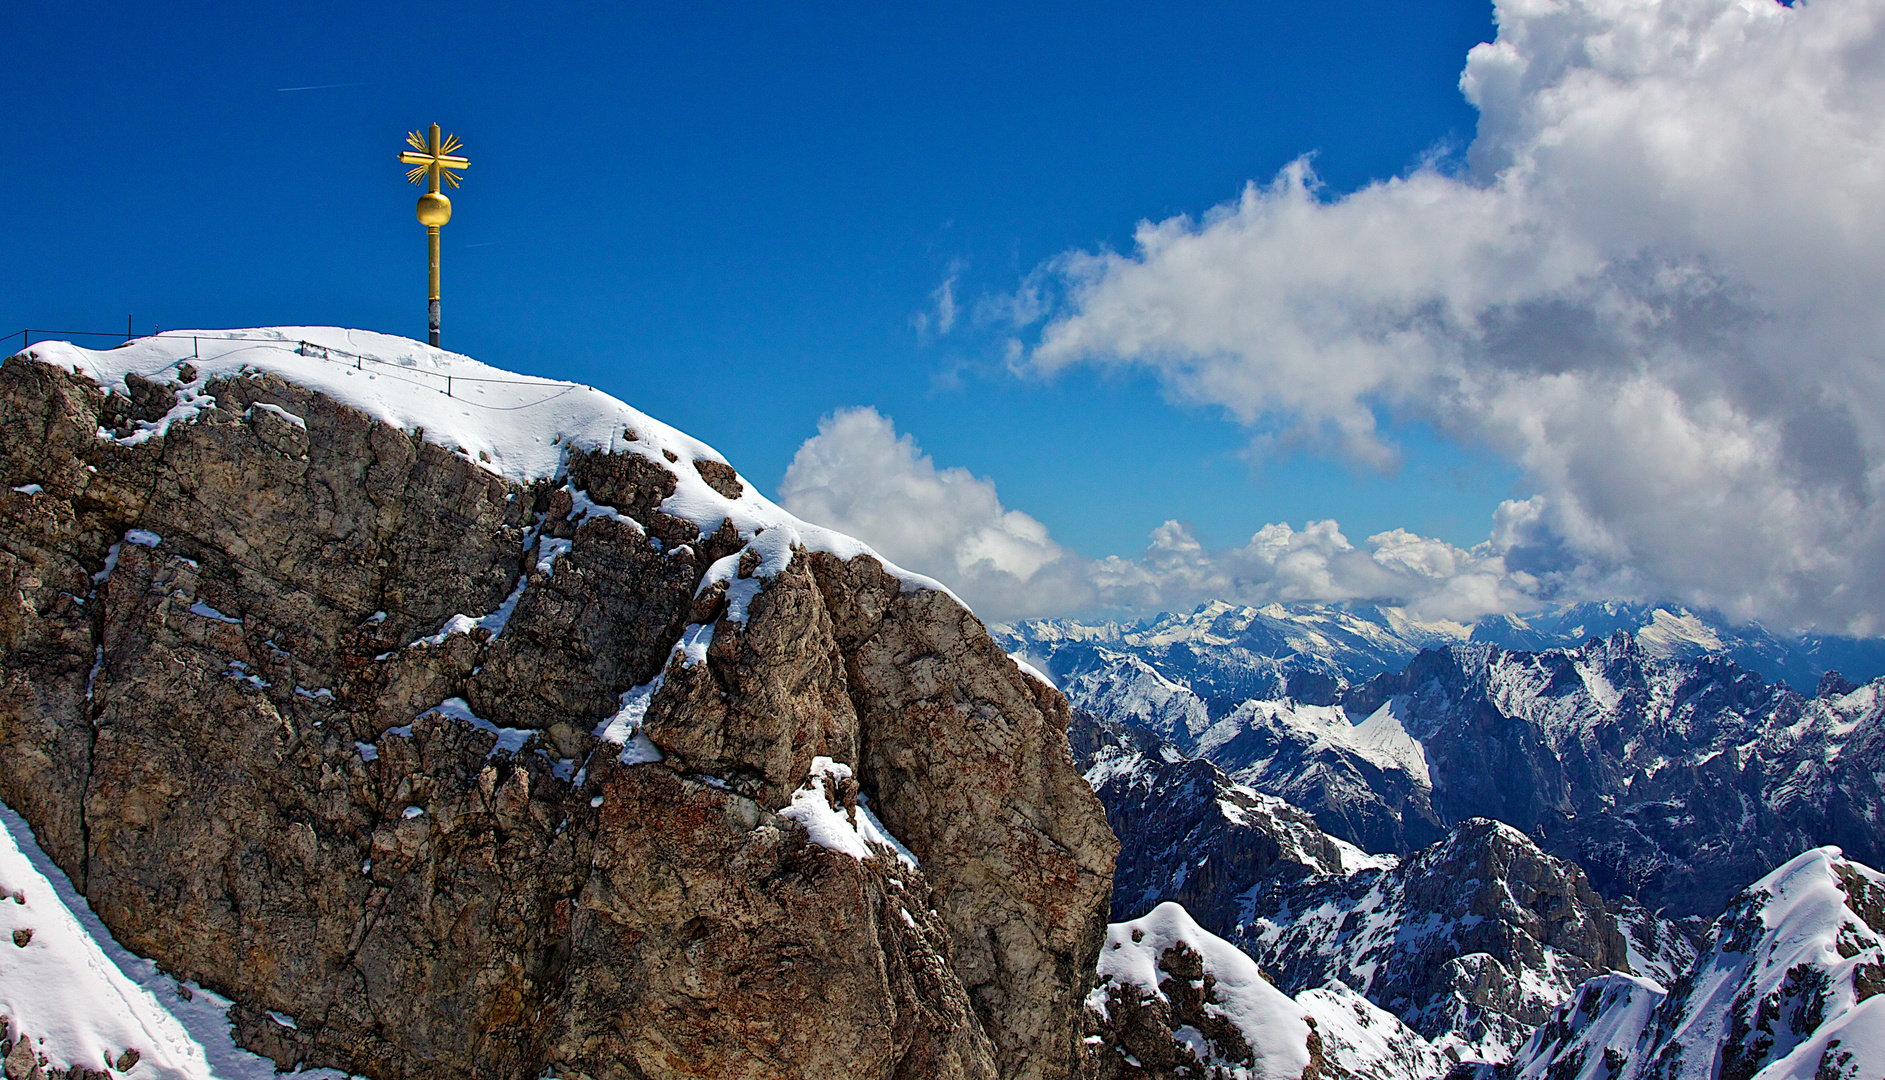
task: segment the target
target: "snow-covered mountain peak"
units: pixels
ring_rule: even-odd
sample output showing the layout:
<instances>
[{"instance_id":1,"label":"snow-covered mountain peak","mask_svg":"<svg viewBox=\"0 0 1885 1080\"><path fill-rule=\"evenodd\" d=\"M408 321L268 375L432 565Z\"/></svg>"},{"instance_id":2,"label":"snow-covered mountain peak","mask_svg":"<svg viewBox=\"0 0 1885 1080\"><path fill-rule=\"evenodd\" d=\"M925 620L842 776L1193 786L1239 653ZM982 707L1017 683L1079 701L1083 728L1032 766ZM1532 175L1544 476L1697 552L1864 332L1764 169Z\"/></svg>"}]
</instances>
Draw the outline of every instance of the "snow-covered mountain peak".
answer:
<instances>
[{"instance_id":1,"label":"snow-covered mountain peak","mask_svg":"<svg viewBox=\"0 0 1885 1080\"><path fill-rule=\"evenodd\" d=\"M1651 612L1651 622L1635 631L1638 641L1651 653L1662 657L1697 655L1721 651L1724 643L1716 629L1685 609L1670 610L1659 608Z\"/></svg>"},{"instance_id":2,"label":"snow-covered mountain peak","mask_svg":"<svg viewBox=\"0 0 1885 1080\"><path fill-rule=\"evenodd\" d=\"M658 509L697 525L706 536L729 524L746 542L774 529L768 548L830 552L846 559L869 553L910 587L949 592L941 583L895 566L852 537L803 521L759 494L713 447L593 387L514 373L411 340L364 330L329 327L273 327L232 330L175 330L106 350L89 350L56 340L35 343L27 354L93 380L105 392L136 400L141 386L155 384L176 390L176 404L158 419L137 422L124 434L101 429L99 436L135 446L215 408L214 383L239 376L272 376L330 397L387 424L413 432L512 482L524 485L565 476L573 454L602 453L636 456L674 477L674 489ZM304 425L302 419L282 411L285 422Z\"/></svg>"}]
</instances>

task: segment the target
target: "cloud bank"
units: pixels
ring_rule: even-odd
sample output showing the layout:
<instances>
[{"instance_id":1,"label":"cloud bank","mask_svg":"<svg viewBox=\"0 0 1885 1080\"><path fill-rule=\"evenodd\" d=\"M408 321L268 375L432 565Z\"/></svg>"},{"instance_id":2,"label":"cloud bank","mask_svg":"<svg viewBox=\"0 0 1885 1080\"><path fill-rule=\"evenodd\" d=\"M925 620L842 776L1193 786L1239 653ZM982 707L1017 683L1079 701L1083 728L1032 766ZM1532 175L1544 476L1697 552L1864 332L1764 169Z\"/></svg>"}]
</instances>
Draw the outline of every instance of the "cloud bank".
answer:
<instances>
[{"instance_id":1,"label":"cloud bank","mask_svg":"<svg viewBox=\"0 0 1885 1080\"><path fill-rule=\"evenodd\" d=\"M1299 532L1284 524L1268 524L1240 548L1209 552L1181 522L1169 521L1154 531L1148 549L1138 558L1088 559L1055 543L1041 521L1002 506L993 483L959 468L941 468L873 408L836 412L798 450L779 489L780 502L792 513L862 538L894 562L942 579L986 619L1003 620L1105 609L1182 610L1214 598L1256 605L1277 601L1380 600L1406 604L1420 617L1466 620L1487 612L1527 606L1527 591L1536 585L1526 573L1509 571L1497 537L1470 551L1398 530L1370 537L1358 548L1331 521L1313 522ZM1524 503L1519 511L1502 511L1502 518L1524 524Z\"/></svg>"},{"instance_id":2,"label":"cloud bank","mask_svg":"<svg viewBox=\"0 0 1885 1080\"><path fill-rule=\"evenodd\" d=\"M1396 532L1353 547L1329 524L1294 533L1273 525L1236 552L1202 554L1180 527L1167 526L1143 560L1092 564L1085 588L1163 595L1219 582L1317 598L1406 587L1417 603L1514 604L1596 593L1653 594L1776 624L1867 634L1885 625L1885 0L1820 0L1791 8L1766 0L1498 0L1498 39L1469 53L1460 87L1482 116L1463 169L1426 167L1338 198L1324 198L1306 161L1197 218L1141 223L1131 253L1071 252L1038 270L1014 307L1046 311L1024 363L1045 374L1079 364L1145 366L1185 399L1224 407L1246 424L1283 425L1367 461L1390 461L1377 416L1418 416L1454 437L1486 443L1521 464L1540 495L1502 507L1487 543L1468 552ZM951 509L983 506L974 544L949 547L965 574L1006 573L1025 587L1067 559L1032 519L1001 509L987 483L933 465L898 443ZM845 413L819 439L850 425L889 424Z\"/></svg>"}]
</instances>

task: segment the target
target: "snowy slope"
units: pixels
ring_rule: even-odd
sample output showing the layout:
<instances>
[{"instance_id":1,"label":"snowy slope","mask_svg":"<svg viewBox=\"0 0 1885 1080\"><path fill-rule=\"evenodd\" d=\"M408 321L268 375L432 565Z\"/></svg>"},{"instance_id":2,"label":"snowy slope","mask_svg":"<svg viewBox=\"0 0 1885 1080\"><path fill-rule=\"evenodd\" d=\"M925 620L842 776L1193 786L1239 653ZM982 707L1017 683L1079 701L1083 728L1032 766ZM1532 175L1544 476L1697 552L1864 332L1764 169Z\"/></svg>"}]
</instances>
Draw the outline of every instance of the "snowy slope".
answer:
<instances>
[{"instance_id":1,"label":"snowy slope","mask_svg":"<svg viewBox=\"0 0 1885 1080\"><path fill-rule=\"evenodd\" d=\"M1533 1080L1713 1080L1723 1077L1749 1077L1761 1080L1868 1080L1885 1075L1885 876L1828 848L1809 850L1747 888L1710 930L1706 950L1665 995L1655 984L1612 976L1589 983L1545 1024L1515 1059L1514 1074Z\"/></svg>"},{"instance_id":2,"label":"snowy slope","mask_svg":"<svg viewBox=\"0 0 1885 1080\"><path fill-rule=\"evenodd\" d=\"M272 1080L276 1073L274 1062L235 1047L226 1013L229 1003L190 983L180 984L117 945L66 877L37 846L25 821L12 810L0 805L0 960L0 1014L11 1018L9 1040L25 1037L50 1068L104 1068L136 1080ZM345 1076L333 1070L311 1070L296 1075L315 1080Z\"/></svg>"},{"instance_id":3,"label":"snowy slope","mask_svg":"<svg viewBox=\"0 0 1885 1080\"><path fill-rule=\"evenodd\" d=\"M1424 1080L1445 1076L1454 1059L1389 1013L1338 981L1297 994L1295 1000L1308 1019L1315 1023L1326 1075L1403 1080Z\"/></svg>"},{"instance_id":4,"label":"snowy slope","mask_svg":"<svg viewBox=\"0 0 1885 1080\"><path fill-rule=\"evenodd\" d=\"M1084 709L1109 718L1134 723L1182 746L1191 746L1210 723L1207 706L1190 688L1170 680L1139 656L1099 648L1094 652L1095 665L1068 675L1059 688Z\"/></svg>"},{"instance_id":5,"label":"snowy slope","mask_svg":"<svg viewBox=\"0 0 1885 1080\"><path fill-rule=\"evenodd\" d=\"M1438 841L1446 829L1432 807L1434 780L1423 745L1403 727L1404 701L1392 697L1358 719L1340 705L1312 705L1289 700L1250 700L1213 722L1196 740L1194 752L1220 765L1239 781L1287 800L1314 814L1324 829L1370 851L1405 853Z\"/></svg>"}]
</instances>

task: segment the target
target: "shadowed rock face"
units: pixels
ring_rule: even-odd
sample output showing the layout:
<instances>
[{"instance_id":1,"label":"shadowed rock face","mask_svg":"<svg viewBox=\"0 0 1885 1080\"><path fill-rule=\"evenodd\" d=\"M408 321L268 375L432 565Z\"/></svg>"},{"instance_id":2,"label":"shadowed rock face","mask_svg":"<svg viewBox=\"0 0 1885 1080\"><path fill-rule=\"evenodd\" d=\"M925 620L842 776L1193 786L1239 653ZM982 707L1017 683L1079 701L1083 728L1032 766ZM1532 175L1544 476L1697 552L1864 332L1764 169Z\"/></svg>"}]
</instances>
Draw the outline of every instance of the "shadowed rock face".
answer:
<instances>
[{"instance_id":1,"label":"shadowed rock face","mask_svg":"<svg viewBox=\"0 0 1885 1080\"><path fill-rule=\"evenodd\" d=\"M1447 839L1388 869L1270 884L1250 895L1251 909L1231 939L1260 962L1286 992L1296 992L1342 980L1428 1038L1468 1051L1469 1056L1494 1060L1509 1056L1580 982L1604 972L1629 968L1628 945L1616 919L1576 865L1547 856L1519 831L1485 818L1457 825Z\"/></svg>"},{"instance_id":2,"label":"shadowed rock face","mask_svg":"<svg viewBox=\"0 0 1885 1080\"><path fill-rule=\"evenodd\" d=\"M1059 1077L1074 1063L1080 1001L1104 932L1115 845L1099 805L1067 759L1065 700L1018 670L953 598L907 587L872 560L797 552L731 620L722 587L698 589L708 566L752 540L662 512L674 475L646 454L571 455L568 481L512 486L459 455L270 375L210 383L217 406L136 446L105 437L169 409L170 389L134 381L129 398L48 365L15 356L0 371L0 481L0 515L0 799L17 809L125 945L234 998L239 1038L282 1062L333 1065L375 1077L623 1077ZM857 781L828 794L837 812L857 820L859 795L922 864L850 856L812 843L804 826L777 813L803 788L816 755L851 765ZM627 765L592 733L628 691L662 675L644 726L666 761ZM494 612L516 599L503 630L435 635L453 615ZM681 461L731 498L741 490L730 469ZM620 511L621 519L574 512L573 489ZM674 649L712 628L702 659Z\"/></svg>"}]
</instances>

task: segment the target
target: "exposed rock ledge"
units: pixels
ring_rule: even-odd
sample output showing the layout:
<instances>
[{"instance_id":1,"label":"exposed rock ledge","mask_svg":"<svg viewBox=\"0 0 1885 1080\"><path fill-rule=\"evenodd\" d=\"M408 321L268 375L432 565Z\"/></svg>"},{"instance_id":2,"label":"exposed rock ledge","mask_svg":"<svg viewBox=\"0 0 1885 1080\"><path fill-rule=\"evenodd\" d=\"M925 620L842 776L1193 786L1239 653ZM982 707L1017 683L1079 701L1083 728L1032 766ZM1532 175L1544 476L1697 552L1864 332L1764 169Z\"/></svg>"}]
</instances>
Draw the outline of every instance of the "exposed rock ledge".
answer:
<instances>
[{"instance_id":1,"label":"exposed rock ledge","mask_svg":"<svg viewBox=\"0 0 1885 1080\"><path fill-rule=\"evenodd\" d=\"M805 550L773 532L675 511L674 491L709 485L733 507L755 498L724 463L659 454L626 429L616 451L568 449L556 474L524 482L272 373L181 370L165 381L100 382L39 346L0 368L0 672L0 799L19 811L123 944L235 999L239 1039L284 1063L329 1064L373 1077L1060 1077L1076 1062L1080 1003L1101 942L1116 846L1099 805L1067 758L1065 700L1019 670L946 592L909 586L867 553ZM921 866L871 844L870 810ZM806 822L865 840L863 859L817 837Z\"/></svg>"}]
</instances>

